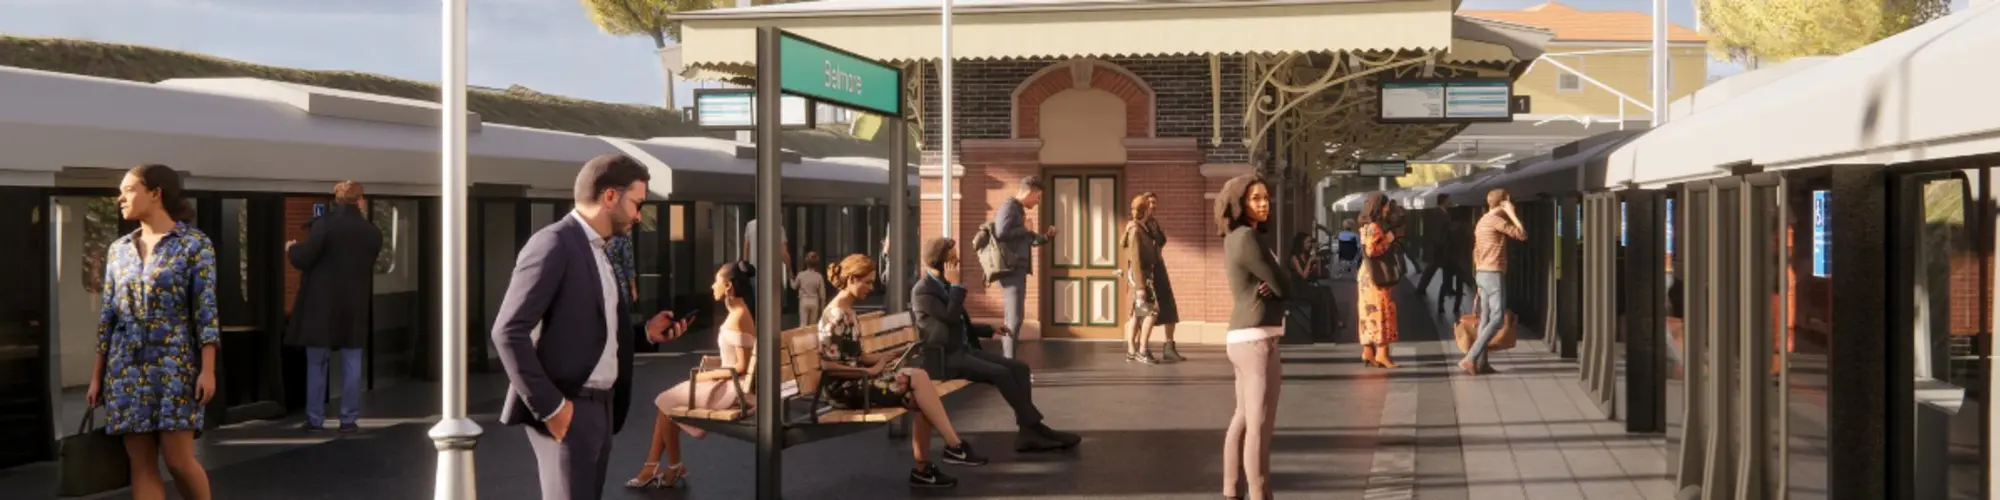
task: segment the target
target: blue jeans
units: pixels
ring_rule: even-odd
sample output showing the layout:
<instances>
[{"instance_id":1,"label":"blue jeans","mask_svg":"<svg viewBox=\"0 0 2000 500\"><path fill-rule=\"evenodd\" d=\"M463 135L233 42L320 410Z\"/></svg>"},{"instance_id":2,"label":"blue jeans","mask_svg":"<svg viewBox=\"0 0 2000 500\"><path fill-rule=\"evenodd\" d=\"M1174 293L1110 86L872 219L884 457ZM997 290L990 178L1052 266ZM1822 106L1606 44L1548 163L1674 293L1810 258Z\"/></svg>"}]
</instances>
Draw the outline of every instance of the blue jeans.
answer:
<instances>
[{"instance_id":1,"label":"blue jeans","mask_svg":"<svg viewBox=\"0 0 2000 500\"><path fill-rule=\"evenodd\" d=\"M328 380L328 354L333 349L312 347L306 349L307 363L307 396L306 421L310 426L322 427ZM361 348L340 349L342 380L341 405L339 419L342 426L354 425L360 415L360 403L361 377L363 370Z\"/></svg>"},{"instance_id":2,"label":"blue jeans","mask_svg":"<svg viewBox=\"0 0 2000 500\"><path fill-rule=\"evenodd\" d=\"M1502 273L1493 271L1478 271L1475 277L1479 296L1478 311L1479 318L1477 338L1466 355L1466 359L1473 360L1480 369L1490 368L1486 354L1487 346L1498 333L1505 321L1504 279Z\"/></svg>"},{"instance_id":3,"label":"blue jeans","mask_svg":"<svg viewBox=\"0 0 2000 500\"><path fill-rule=\"evenodd\" d=\"M1016 343L1019 335L1025 309L1025 296L1028 277L1024 271L1018 271L1001 277L997 280L1002 288L1003 296L1003 323L1011 334L1001 336L1003 356L1008 359L1014 359ZM1019 268L1026 269L1028 264L1023 264Z\"/></svg>"}]
</instances>

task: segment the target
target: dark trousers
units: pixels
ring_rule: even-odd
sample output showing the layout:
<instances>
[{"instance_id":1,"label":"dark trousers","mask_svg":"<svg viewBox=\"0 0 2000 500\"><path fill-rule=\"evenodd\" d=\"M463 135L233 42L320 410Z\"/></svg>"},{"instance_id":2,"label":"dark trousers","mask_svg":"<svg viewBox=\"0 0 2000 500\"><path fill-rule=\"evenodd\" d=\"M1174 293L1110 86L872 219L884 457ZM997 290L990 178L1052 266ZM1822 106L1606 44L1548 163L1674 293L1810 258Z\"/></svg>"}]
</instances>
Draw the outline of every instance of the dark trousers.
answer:
<instances>
[{"instance_id":1,"label":"dark trousers","mask_svg":"<svg viewBox=\"0 0 2000 500\"><path fill-rule=\"evenodd\" d=\"M568 432L560 443L537 427L527 427L526 431L537 462L543 500L595 500L601 498L612 444L612 395L610 390L586 389L570 402L572 414Z\"/></svg>"},{"instance_id":2,"label":"dark trousers","mask_svg":"<svg viewBox=\"0 0 2000 500\"><path fill-rule=\"evenodd\" d=\"M1043 417L1033 402L1029 368L1025 363L983 350L964 350L950 355L945 359L944 368L955 378L993 385L1015 412L1018 426L1027 427L1040 423Z\"/></svg>"},{"instance_id":3,"label":"dark trousers","mask_svg":"<svg viewBox=\"0 0 2000 500\"><path fill-rule=\"evenodd\" d=\"M1438 311L1441 315L1444 310L1444 298L1452 297L1452 310L1455 314L1463 310L1462 306L1466 278L1462 272L1457 269L1455 264L1447 259L1439 258L1427 265L1417 285L1420 292L1427 292L1432 278L1439 275L1443 276L1438 297Z\"/></svg>"}]
</instances>

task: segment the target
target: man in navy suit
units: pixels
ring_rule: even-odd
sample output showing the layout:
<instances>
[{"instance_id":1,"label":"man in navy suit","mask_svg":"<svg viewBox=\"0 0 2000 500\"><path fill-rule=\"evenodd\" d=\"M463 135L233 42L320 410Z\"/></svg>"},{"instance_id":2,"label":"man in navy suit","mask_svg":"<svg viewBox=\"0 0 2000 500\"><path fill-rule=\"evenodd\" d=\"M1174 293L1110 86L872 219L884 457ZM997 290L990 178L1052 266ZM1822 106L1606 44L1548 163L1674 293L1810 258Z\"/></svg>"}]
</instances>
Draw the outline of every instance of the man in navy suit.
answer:
<instances>
[{"instance_id":1,"label":"man in navy suit","mask_svg":"<svg viewBox=\"0 0 2000 500\"><path fill-rule=\"evenodd\" d=\"M643 165L624 155L607 154L588 161L579 172L574 189L576 208L570 215L538 231L519 252L516 266L491 335L511 385L500 416L502 425L524 425L535 454L544 499L591 500L600 498L613 436L621 427L629 405L633 348L621 333L627 328L620 316L624 298L607 252L607 239L627 232L639 215L651 176Z\"/></svg>"}]
</instances>

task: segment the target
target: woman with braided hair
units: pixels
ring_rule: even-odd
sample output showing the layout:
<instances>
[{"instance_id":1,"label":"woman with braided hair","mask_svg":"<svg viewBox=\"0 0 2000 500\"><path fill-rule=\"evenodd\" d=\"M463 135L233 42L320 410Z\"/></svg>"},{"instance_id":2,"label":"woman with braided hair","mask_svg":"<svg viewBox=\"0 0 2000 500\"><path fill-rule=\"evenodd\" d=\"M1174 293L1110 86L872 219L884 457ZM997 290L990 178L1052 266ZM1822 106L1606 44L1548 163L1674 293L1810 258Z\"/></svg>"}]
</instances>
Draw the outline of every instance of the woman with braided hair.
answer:
<instances>
[{"instance_id":1,"label":"woman with braided hair","mask_svg":"<svg viewBox=\"0 0 2000 500\"><path fill-rule=\"evenodd\" d=\"M875 260L863 254L851 254L828 267L826 281L838 291L825 307L819 323L819 348L825 379L820 391L835 408L861 410L886 407L904 407L916 413L910 435L915 466L908 479L913 487L954 487L958 480L942 473L929 457L930 433L934 428L946 441L942 459L944 463L965 466L985 465L988 460L974 453L969 443L963 441L952 425L933 382L926 371L916 363L898 364L903 358L899 352L869 353L864 348L856 328L859 321L853 307L856 300L869 294L875 285L877 272Z\"/></svg>"}]
</instances>

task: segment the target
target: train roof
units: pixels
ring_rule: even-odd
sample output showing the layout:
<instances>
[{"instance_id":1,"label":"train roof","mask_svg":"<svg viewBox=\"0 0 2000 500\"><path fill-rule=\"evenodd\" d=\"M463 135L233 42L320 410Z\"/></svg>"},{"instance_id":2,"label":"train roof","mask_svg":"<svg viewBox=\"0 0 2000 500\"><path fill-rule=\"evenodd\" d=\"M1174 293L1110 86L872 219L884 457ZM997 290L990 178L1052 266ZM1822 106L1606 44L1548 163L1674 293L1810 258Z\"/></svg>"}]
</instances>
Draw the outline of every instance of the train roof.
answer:
<instances>
[{"instance_id":1,"label":"train roof","mask_svg":"<svg viewBox=\"0 0 2000 500\"><path fill-rule=\"evenodd\" d=\"M438 193L438 104L428 102L250 78L176 79L150 84L0 66L0 138L0 180L23 185L98 185L106 174L144 163L164 163L187 173L189 189L324 192L332 181L355 180L369 185L371 194L432 195ZM650 186L654 198L749 201L755 160L735 156L735 142L707 137L680 137L639 140L588 135L482 122L476 114L468 114L468 175L474 183L518 187L529 197L567 198L577 168L587 159L605 153L625 153L651 166L656 181ZM887 162L879 159L809 158L785 165L789 201L886 198Z\"/></svg>"},{"instance_id":2,"label":"train roof","mask_svg":"<svg viewBox=\"0 0 2000 500\"><path fill-rule=\"evenodd\" d=\"M2000 69L1986 63L2000 47L2000 3L1989 3L1969 8L1823 62L1814 63L1706 109L1695 111L1613 151L1605 178L1596 187L1654 187L1728 175L1725 167L1746 161L1773 170L1833 164L1890 164L1982 154L2000 150L2000 124L1991 111L2000 108L2000 94L1991 90L1992 81L2000 80Z\"/></svg>"}]
</instances>

